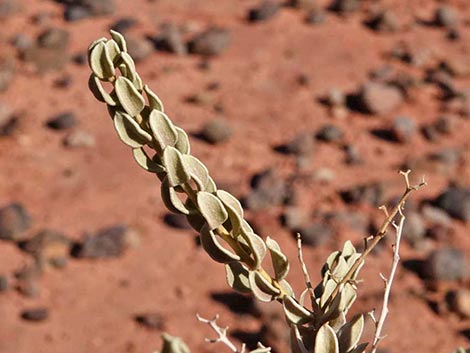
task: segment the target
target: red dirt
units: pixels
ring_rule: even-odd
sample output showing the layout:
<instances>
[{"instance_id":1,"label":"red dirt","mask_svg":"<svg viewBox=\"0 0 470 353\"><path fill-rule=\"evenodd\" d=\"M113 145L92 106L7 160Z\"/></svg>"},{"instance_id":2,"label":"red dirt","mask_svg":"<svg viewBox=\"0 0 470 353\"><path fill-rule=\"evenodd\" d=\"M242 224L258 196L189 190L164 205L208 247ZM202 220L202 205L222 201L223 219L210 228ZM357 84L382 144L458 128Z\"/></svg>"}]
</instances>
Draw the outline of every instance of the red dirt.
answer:
<instances>
[{"instance_id":1,"label":"red dirt","mask_svg":"<svg viewBox=\"0 0 470 353\"><path fill-rule=\"evenodd\" d=\"M36 76L22 63L18 62L17 74L10 88L0 96L21 116L20 129L12 137L0 138L0 203L5 204L15 201L22 202L34 218L34 229L47 228L59 229L74 239L108 225L126 223L139 230L141 243L116 260L71 260L65 269L47 271L40 280L39 298L25 298L13 290L0 295L0 353L152 352L160 347L159 331L146 330L132 319L137 314L153 310L164 315L166 332L183 338L195 353L223 350L202 341L213 333L194 319L197 312L209 318L219 312L222 323L236 329L255 331L261 325L257 318L235 315L222 304L211 299L210 293L227 291L223 266L215 263L195 244L192 232L172 229L161 222L165 209L160 199L158 181L136 166L127 147L118 140L103 105L95 101L87 89L88 67L69 63L63 71ZM343 163L344 153L334 144L319 144L308 170L324 167L333 169L337 177L329 184L311 183L299 186L302 206L324 210L344 206L337 195L337 190L368 180L386 180L394 194L403 189L396 171L405 157L418 156L447 147L468 145L470 129L468 120L458 119L458 127L452 135L430 144L418 133L411 144L394 144L374 137L368 131L399 115L409 115L420 124L433 121L439 114L440 104L435 86L427 85L414 91L413 97L398 110L384 117L373 117L351 112L346 119L333 119L317 99L334 87L350 93L367 80L368 72L388 62L420 75L424 72L387 59L385 54L400 40L432 50L436 57L470 53L470 33L468 24L462 27L459 42L448 42L442 29L418 25L397 34L376 34L363 25L364 13L356 13L344 18L328 12L326 23L314 26L305 25L301 11L285 8L269 21L249 25L245 20L247 10L259 2L250 0L238 1L203 0L117 1L117 13L113 16L66 23L62 20L62 6L51 1L23 1L23 12L6 19L0 36L2 52L14 50L4 42L19 32L34 37L43 27L31 22L32 15L45 11L53 14L49 24L65 28L72 34L70 53L83 52L92 40L105 35L110 24L123 15L131 15L140 21L135 33L156 34L156 24L171 20L181 23L190 22L201 28L216 24L230 29L234 42L221 56L211 60L211 71L197 69L202 58L193 55L181 57L157 51L136 66L141 76L161 97L169 115L178 125L191 132L197 131L203 123L217 116L211 108L184 102L187 96L202 91L213 81L220 82L220 89L214 93L235 131L232 139L223 145L211 146L195 138L191 139L193 154L205 162L218 184L227 185L240 196L247 192L251 175L274 165L287 174L293 170L294 159L272 151L274 146L288 142L300 131L314 131L330 121L345 130L345 139L359 148L365 161L364 165L350 166ZM458 346L470 346L470 339L458 332L470 328L470 323L452 314L437 315L420 296L426 287L416 275L401 268L395 286L383 346L394 352L449 352ZM61 143L64 133L46 129L43 125L51 116L62 111L74 111L80 121L80 127L96 136L95 148L70 150L64 149ZM368 311L380 303L380 272L386 273L390 263L389 255L383 251L379 257L372 257L363 273L358 310ZM424 1L384 1L404 23L411 23L413 16L430 19L437 2ZM296 258L295 241L276 221L277 209L258 215L268 222L264 226L279 243L292 260ZM364 234L344 232L335 246L305 249L307 262L315 281L319 278L319 269L327 254L351 237L357 243ZM422 199L436 196L453 177L469 184L470 168L468 163L454 176L428 174L428 186L413 198ZM0 273L10 274L32 260L10 243L0 242ZM451 244L470 252L468 224L455 221ZM23 308L46 306L51 312L48 320L37 323L25 322L19 314ZM294 260L289 278L298 292L303 288L300 270ZM460 11L461 17L470 20L470 4L462 0L452 2ZM74 83L67 89L56 88L53 82L64 75L70 76ZM403 259L421 258L426 255L404 245ZM301 73L311 78L307 87L300 87L295 79ZM470 78L456 79L458 87L469 87Z\"/></svg>"}]
</instances>

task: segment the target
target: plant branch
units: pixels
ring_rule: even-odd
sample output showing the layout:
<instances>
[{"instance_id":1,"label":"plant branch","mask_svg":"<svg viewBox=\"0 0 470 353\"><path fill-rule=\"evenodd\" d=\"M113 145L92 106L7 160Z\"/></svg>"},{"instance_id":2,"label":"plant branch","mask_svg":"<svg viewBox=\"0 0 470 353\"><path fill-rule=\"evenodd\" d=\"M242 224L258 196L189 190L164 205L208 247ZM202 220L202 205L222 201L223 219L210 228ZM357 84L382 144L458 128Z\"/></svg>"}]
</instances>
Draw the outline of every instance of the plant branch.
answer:
<instances>
[{"instance_id":1,"label":"plant branch","mask_svg":"<svg viewBox=\"0 0 470 353\"><path fill-rule=\"evenodd\" d=\"M227 336L228 327L222 328L218 326L217 321L220 315L216 315L212 320L204 319L198 314L196 314L197 319L201 322L207 324L217 333L218 337L215 339L211 339L205 338L205 342L216 343L220 342L227 346L233 353L245 353L245 344L243 344L240 350L231 342Z\"/></svg>"},{"instance_id":2,"label":"plant branch","mask_svg":"<svg viewBox=\"0 0 470 353\"><path fill-rule=\"evenodd\" d=\"M318 304L315 297L314 291L308 271L305 263L303 257L302 247L301 234L297 232L297 237L298 259L301 266L302 272L304 276L304 280L311 300L312 309L318 309ZM313 311L316 312L316 310Z\"/></svg>"},{"instance_id":3,"label":"plant branch","mask_svg":"<svg viewBox=\"0 0 470 353\"><path fill-rule=\"evenodd\" d=\"M389 301L391 292L392 285L398 266L400 259L399 251L400 249L400 245L404 224L406 218L403 213L403 209L399 207L400 220L398 224L392 223L392 224L396 231L396 240L393 246L393 260L391 270L388 279L381 275L382 279L383 279L385 284L385 288L382 307L379 319L375 323L376 328L373 342L372 346L371 353L375 353L377 349L379 341L384 337L381 336L383 327L387 316L389 311L388 306Z\"/></svg>"},{"instance_id":4,"label":"plant branch","mask_svg":"<svg viewBox=\"0 0 470 353\"><path fill-rule=\"evenodd\" d=\"M364 251L361 255L351 267L341 281L339 281L329 298L324 305L323 308L327 307L337 295L342 285L346 284L351 278L370 252L372 251L379 242L385 235L390 224L392 224L393 220L403 207L407 199L412 192L418 190L427 184L423 177L422 181L416 185L411 185L409 179L410 170L406 171L400 171L400 174L404 177L406 186L405 191L398 202L388 215L375 235L373 235L370 239L366 239L366 246Z\"/></svg>"}]
</instances>

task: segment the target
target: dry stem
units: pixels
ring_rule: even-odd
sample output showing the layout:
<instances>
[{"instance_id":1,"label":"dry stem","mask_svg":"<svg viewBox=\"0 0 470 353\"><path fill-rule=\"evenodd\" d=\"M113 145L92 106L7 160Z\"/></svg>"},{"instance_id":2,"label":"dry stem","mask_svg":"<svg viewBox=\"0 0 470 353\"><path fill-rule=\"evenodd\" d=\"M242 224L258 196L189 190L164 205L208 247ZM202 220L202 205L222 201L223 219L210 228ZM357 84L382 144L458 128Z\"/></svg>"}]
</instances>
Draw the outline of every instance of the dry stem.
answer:
<instances>
[{"instance_id":1,"label":"dry stem","mask_svg":"<svg viewBox=\"0 0 470 353\"><path fill-rule=\"evenodd\" d=\"M205 341L212 343L216 343L220 342L224 344L234 353L245 353L245 344L243 344L240 350L231 342L227 336L228 327L222 328L218 326L217 321L220 315L216 315L212 320L204 319L198 314L195 315L200 322L208 324L217 334L219 336L215 339L210 339L206 338Z\"/></svg>"}]
</instances>

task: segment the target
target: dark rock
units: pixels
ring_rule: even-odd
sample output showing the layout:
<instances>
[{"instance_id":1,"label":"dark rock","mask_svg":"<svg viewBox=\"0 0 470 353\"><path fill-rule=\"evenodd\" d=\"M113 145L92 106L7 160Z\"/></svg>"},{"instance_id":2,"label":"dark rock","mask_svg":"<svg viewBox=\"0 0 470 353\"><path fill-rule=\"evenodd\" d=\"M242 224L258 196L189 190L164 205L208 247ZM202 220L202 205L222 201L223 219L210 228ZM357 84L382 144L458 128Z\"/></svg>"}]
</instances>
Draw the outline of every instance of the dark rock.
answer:
<instances>
[{"instance_id":1,"label":"dark rock","mask_svg":"<svg viewBox=\"0 0 470 353\"><path fill-rule=\"evenodd\" d=\"M162 330L164 327L164 320L163 316L159 313L144 313L136 316L135 320L140 324L149 329L156 330Z\"/></svg>"},{"instance_id":2,"label":"dark rock","mask_svg":"<svg viewBox=\"0 0 470 353\"><path fill-rule=\"evenodd\" d=\"M72 59L75 64L80 65L86 65L87 63L87 54L83 52L81 53L75 54Z\"/></svg>"},{"instance_id":3,"label":"dark rock","mask_svg":"<svg viewBox=\"0 0 470 353\"><path fill-rule=\"evenodd\" d=\"M264 21L269 19L273 17L277 13L280 8L279 3L269 0L264 0L257 7L250 10L248 14L248 20L251 22Z\"/></svg>"},{"instance_id":4,"label":"dark rock","mask_svg":"<svg viewBox=\"0 0 470 353\"><path fill-rule=\"evenodd\" d=\"M0 92L3 92L7 90L14 77L15 67L14 59L10 57L0 57Z\"/></svg>"},{"instance_id":5,"label":"dark rock","mask_svg":"<svg viewBox=\"0 0 470 353\"><path fill-rule=\"evenodd\" d=\"M137 21L135 18L129 17L126 17L118 19L115 23L113 23L110 28L111 29L118 32L119 32L123 34L127 31L132 28L136 25Z\"/></svg>"},{"instance_id":6,"label":"dark rock","mask_svg":"<svg viewBox=\"0 0 470 353\"><path fill-rule=\"evenodd\" d=\"M26 231L29 230L31 223L31 219L28 213L24 207L20 204L16 203L13 203L0 209L0 239L14 241L19 241L25 239L26 235Z\"/></svg>"},{"instance_id":7,"label":"dark rock","mask_svg":"<svg viewBox=\"0 0 470 353\"><path fill-rule=\"evenodd\" d=\"M0 293L8 291L10 287L9 281L7 277L2 275L0 277Z\"/></svg>"},{"instance_id":8,"label":"dark rock","mask_svg":"<svg viewBox=\"0 0 470 353\"><path fill-rule=\"evenodd\" d=\"M316 25L324 23L326 20L326 13L322 8L316 7L315 7L306 14L305 20L307 24Z\"/></svg>"},{"instance_id":9,"label":"dark rock","mask_svg":"<svg viewBox=\"0 0 470 353\"><path fill-rule=\"evenodd\" d=\"M290 193L288 185L278 174L275 169L270 168L264 171L254 177L252 181L252 190L249 195L244 199L245 203L248 208L255 211L278 205L284 204L288 198Z\"/></svg>"},{"instance_id":10,"label":"dark rock","mask_svg":"<svg viewBox=\"0 0 470 353\"><path fill-rule=\"evenodd\" d=\"M399 24L398 19L394 13L389 10L385 10L380 12L367 21L366 24L372 29L379 32L388 33L393 33L399 30Z\"/></svg>"},{"instance_id":11,"label":"dark rock","mask_svg":"<svg viewBox=\"0 0 470 353\"><path fill-rule=\"evenodd\" d=\"M57 130L63 130L68 129L78 124L75 114L71 112L64 112L66 113L62 113L51 119L47 122L47 126L52 129Z\"/></svg>"},{"instance_id":12,"label":"dark rock","mask_svg":"<svg viewBox=\"0 0 470 353\"><path fill-rule=\"evenodd\" d=\"M62 260L66 261L70 253L72 243L70 239L61 233L53 230L42 230L32 238L22 243L21 248L25 251L33 255L37 262L42 265L54 265Z\"/></svg>"},{"instance_id":13,"label":"dark rock","mask_svg":"<svg viewBox=\"0 0 470 353\"><path fill-rule=\"evenodd\" d=\"M189 51L192 53L207 56L213 56L221 54L225 50L227 49L231 42L231 36L229 30L222 28L214 27L200 34L193 39L189 44Z\"/></svg>"},{"instance_id":14,"label":"dark rock","mask_svg":"<svg viewBox=\"0 0 470 353\"><path fill-rule=\"evenodd\" d=\"M299 9L305 10L309 10L315 7L317 7L317 3L316 5L317 0L290 0L288 3L289 6Z\"/></svg>"},{"instance_id":15,"label":"dark rock","mask_svg":"<svg viewBox=\"0 0 470 353\"><path fill-rule=\"evenodd\" d=\"M341 129L334 125L328 124L322 127L316 134L316 138L319 140L326 142L338 142L342 140L344 134L343 133Z\"/></svg>"},{"instance_id":16,"label":"dark rock","mask_svg":"<svg viewBox=\"0 0 470 353\"><path fill-rule=\"evenodd\" d=\"M360 93L360 99L362 107L370 113L379 115L388 113L399 107L403 102L403 96L400 90L394 86L371 82L364 85Z\"/></svg>"},{"instance_id":17,"label":"dark rock","mask_svg":"<svg viewBox=\"0 0 470 353\"><path fill-rule=\"evenodd\" d=\"M11 43L13 46L21 52L23 52L27 49L31 47L33 44L33 40L32 42L31 38L24 34L17 34L12 38Z\"/></svg>"},{"instance_id":18,"label":"dark rock","mask_svg":"<svg viewBox=\"0 0 470 353\"><path fill-rule=\"evenodd\" d=\"M92 16L90 9L84 6L80 5L70 5L65 8L64 13L64 19L69 22L72 22L82 20L88 18Z\"/></svg>"},{"instance_id":19,"label":"dark rock","mask_svg":"<svg viewBox=\"0 0 470 353\"><path fill-rule=\"evenodd\" d=\"M456 312L463 317L468 318L470 317L470 290L468 289L460 289L450 295L450 307Z\"/></svg>"},{"instance_id":20,"label":"dark rock","mask_svg":"<svg viewBox=\"0 0 470 353\"><path fill-rule=\"evenodd\" d=\"M446 212L439 208L431 206L426 204L422 207L421 212L422 215L424 220L429 224L438 225L446 227L451 227L452 223L452 220Z\"/></svg>"},{"instance_id":21,"label":"dark rock","mask_svg":"<svg viewBox=\"0 0 470 353\"><path fill-rule=\"evenodd\" d=\"M344 190L340 192L341 197L346 203L351 204L359 204L364 203L369 204L373 206L379 206L384 203L384 184L376 182L370 182L372 183L358 185L349 189Z\"/></svg>"},{"instance_id":22,"label":"dark rock","mask_svg":"<svg viewBox=\"0 0 470 353\"><path fill-rule=\"evenodd\" d=\"M167 23L162 26L161 34L155 39L155 42L157 49L170 52L179 55L187 55L188 49L182 38L181 32L179 28L176 24L172 23Z\"/></svg>"},{"instance_id":23,"label":"dark rock","mask_svg":"<svg viewBox=\"0 0 470 353\"><path fill-rule=\"evenodd\" d=\"M79 0L78 3L79 4L89 9L93 16L101 16L110 15L114 14L116 9L115 0Z\"/></svg>"},{"instance_id":24,"label":"dark rock","mask_svg":"<svg viewBox=\"0 0 470 353\"><path fill-rule=\"evenodd\" d=\"M227 120L221 118L215 119L210 121L204 125L200 133L201 137L206 141L212 144L216 144L221 143L228 140L232 135L233 131L230 125Z\"/></svg>"},{"instance_id":25,"label":"dark rock","mask_svg":"<svg viewBox=\"0 0 470 353\"><path fill-rule=\"evenodd\" d=\"M447 33L446 36L446 38L450 41L456 41L460 39L461 39L461 35L460 31L456 28L450 28Z\"/></svg>"},{"instance_id":26,"label":"dark rock","mask_svg":"<svg viewBox=\"0 0 470 353\"><path fill-rule=\"evenodd\" d=\"M297 232L301 234L302 244L315 247L321 246L325 244L331 240L335 233L333 229L329 225L316 223L305 226L301 227Z\"/></svg>"},{"instance_id":27,"label":"dark rock","mask_svg":"<svg viewBox=\"0 0 470 353\"><path fill-rule=\"evenodd\" d=\"M24 310L21 314L22 319L23 319L27 321L33 321L37 322L46 320L49 316L49 310L46 308L41 307L41 308L28 309Z\"/></svg>"},{"instance_id":28,"label":"dark rock","mask_svg":"<svg viewBox=\"0 0 470 353\"><path fill-rule=\"evenodd\" d=\"M403 116L395 118L392 124L391 131L394 140L401 143L407 143L411 141L415 134L417 130L416 124L414 120L408 117Z\"/></svg>"},{"instance_id":29,"label":"dark rock","mask_svg":"<svg viewBox=\"0 0 470 353\"><path fill-rule=\"evenodd\" d=\"M73 255L79 258L87 258L92 259L116 257L122 256L129 246L135 242L135 233L126 226L119 225L113 227L107 228L100 231L96 235L86 236L82 243L77 245L73 251Z\"/></svg>"},{"instance_id":30,"label":"dark rock","mask_svg":"<svg viewBox=\"0 0 470 353\"><path fill-rule=\"evenodd\" d=\"M14 14L20 10L20 6L16 0L0 0L0 18L1 20L5 19Z\"/></svg>"},{"instance_id":31,"label":"dark rock","mask_svg":"<svg viewBox=\"0 0 470 353\"><path fill-rule=\"evenodd\" d=\"M70 35L67 31L59 28L51 28L41 33L38 37L37 41L38 45L43 48L59 50L64 50L68 46Z\"/></svg>"},{"instance_id":32,"label":"dark rock","mask_svg":"<svg viewBox=\"0 0 470 353\"><path fill-rule=\"evenodd\" d=\"M406 215L406 220L404 224L403 231L403 238L411 244L414 245L418 245L418 243L424 239L426 233L426 229L425 224L422 218L419 213L414 212Z\"/></svg>"},{"instance_id":33,"label":"dark rock","mask_svg":"<svg viewBox=\"0 0 470 353\"><path fill-rule=\"evenodd\" d=\"M363 213L351 211L334 211L336 212L327 213L324 218L330 224L334 225L335 227L339 227L343 226L347 228L355 231L362 234L367 233L370 223L369 219Z\"/></svg>"},{"instance_id":34,"label":"dark rock","mask_svg":"<svg viewBox=\"0 0 470 353\"><path fill-rule=\"evenodd\" d=\"M128 51L133 58L136 62L140 61L146 58L154 51L154 47L150 41L144 38L140 38L132 36L127 36L126 39Z\"/></svg>"},{"instance_id":35,"label":"dark rock","mask_svg":"<svg viewBox=\"0 0 470 353\"><path fill-rule=\"evenodd\" d=\"M95 137L89 133L85 131L81 130L76 130L74 131L73 131L64 138L63 142L64 146L72 148L87 148L94 147L96 142Z\"/></svg>"},{"instance_id":36,"label":"dark rock","mask_svg":"<svg viewBox=\"0 0 470 353\"><path fill-rule=\"evenodd\" d=\"M330 9L339 13L345 14L346 13L354 12L360 9L360 1L358 0L333 0L332 4L330 5Z\"/></svg>"},{"instance_id":37,"label":"dark rock","mask_svg":"<svg viewBox=\"0 0 470 353\"><path fill-rule=\"evenodd\" d=\"M442 134L446 135L450 134L454 131L455 127L455 121L452 117L446 115L439 117L433 124L436 131Z\"/></svg>"},{"instance_id":38,"label":"dark rock","mask_svg":"<svg viewBox=\"0 0 470 353\"><path fill-rule=\"evenodd\" d=\"M467 274L465 255L461 250L453 248L444 248L433 251L425 261L423 271L423 275L427 278L432 280L453 281L463 279Z\"/></svg>"},{"instance_id":39,"label":"dark rock","mask_svg":"<svg viewBox=\"0 0 470 353\"><path fill-rule=\"evenodd\" d=\"M21 279L17 282L16 287L17 291L22 295L25 297L30 298L36 298L39 296L40 292L40 288L38 282L38 280L34 278L27 278L25 279Z\"/></svg>"},{"instance_id":40,"label":"dark rock","mask_svg":"<svg viewBox=\"0 0 470 353\"><path fill-rule=\"evenodd\" d=\"M457 12L453 7L444 5L436 9L434 20L434 24L438 26L444 27L451 28L455 27L458 23L458 16Z\"/></svg>"},{"instance_id":41,"label":"dark rock","mask_svg":"<svg viewBox=\"0 0 470 353\"><path fill-rule=\"evenodd\" d=\"M363 162L361 154L359 150L355 145L348 144L344 146L344 150L346 155L345 158L345 163L349 165L353 165L360 164Z\"/></svg>"},{"instance_id":42,"label":"dark rock","mask_svg":"<svg viewBox=\"0 0 470 353\"><path fill-rule=\"evenodd\" d=\"M470 222L470 188L451 186L445 191L439 195L435 202L436 206L444 210L451 216L458 219L468 222Z\"/></svg>"},{"instance_id":43,"label":"dark rock","mask_svg":"<svg viewBox=\"0 0 470 353\"><path fill-rule=\"evenodd\" d=\"M163 220L165 223L171 227L178 229L192 229L192 228L187 219L185 215L181 214L168 213L164 215Z\"/></svg>"},{"instance_id":44,"label":"dark rock","mask_svg":"<svg viewBox=\"0 0 470 353\"><path fill-rule=\"evenodd\" d=\"M314 139L310 133L299 133L285 146L285 150L287 153L296 155L302 157L307 157L312 155L315 149Z\"/></svg>"}]
</instances>

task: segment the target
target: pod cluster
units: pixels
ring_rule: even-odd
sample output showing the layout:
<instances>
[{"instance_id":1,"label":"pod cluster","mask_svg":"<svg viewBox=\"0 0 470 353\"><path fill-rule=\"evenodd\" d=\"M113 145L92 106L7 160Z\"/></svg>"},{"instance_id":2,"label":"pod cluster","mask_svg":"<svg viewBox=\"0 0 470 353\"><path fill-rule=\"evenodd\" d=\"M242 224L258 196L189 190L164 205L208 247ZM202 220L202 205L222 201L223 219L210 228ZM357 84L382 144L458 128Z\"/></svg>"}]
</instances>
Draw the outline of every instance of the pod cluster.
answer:
<instances>
[{"instance_id":1,"label":"pod cluster","mask_svg":"<svg viewBox=\"0 0 470 353\"><path fill-rule=\"evenodd\" d=\"M363 352L357 344L362 330L363 320L362 316L346 323L345 315L356 297L354 278L340 288L337 295L330 299L336 285L347 272L359 255L351 244L347 243L342 252L335 252L329 258L322 271L323 280L315 290L316 301L311 310L303 306L303 297L297 300L291 287L285 278L289 271L289 262L276 241L268 237L265 242L244 219L243 208L238 200L228 192L217 188L206 167L200 160L191 155L188 137L184 130L176 126L166 114L161 100L142 80L137 72L133 59L128 53L125 38L119 33L111 30L111 39L101 38L90 45L88 52L89 65L92 71L89 80L89 87L95 97L106 105L119 138L130 147L137 164L145 170L155 174L161 182L161 195L164 203L169 210L186 216L191 226L199 233L202 246L212 259L225 265L227 280L230 286L238 291L253 293L257 299L266 302L276 300L282 303L287 320L293 329L293 351L301 344L307 347L315 347L315 353ZM273 275L268 274L261 264L269 252Z\"/></svg>"}]
</instances>

